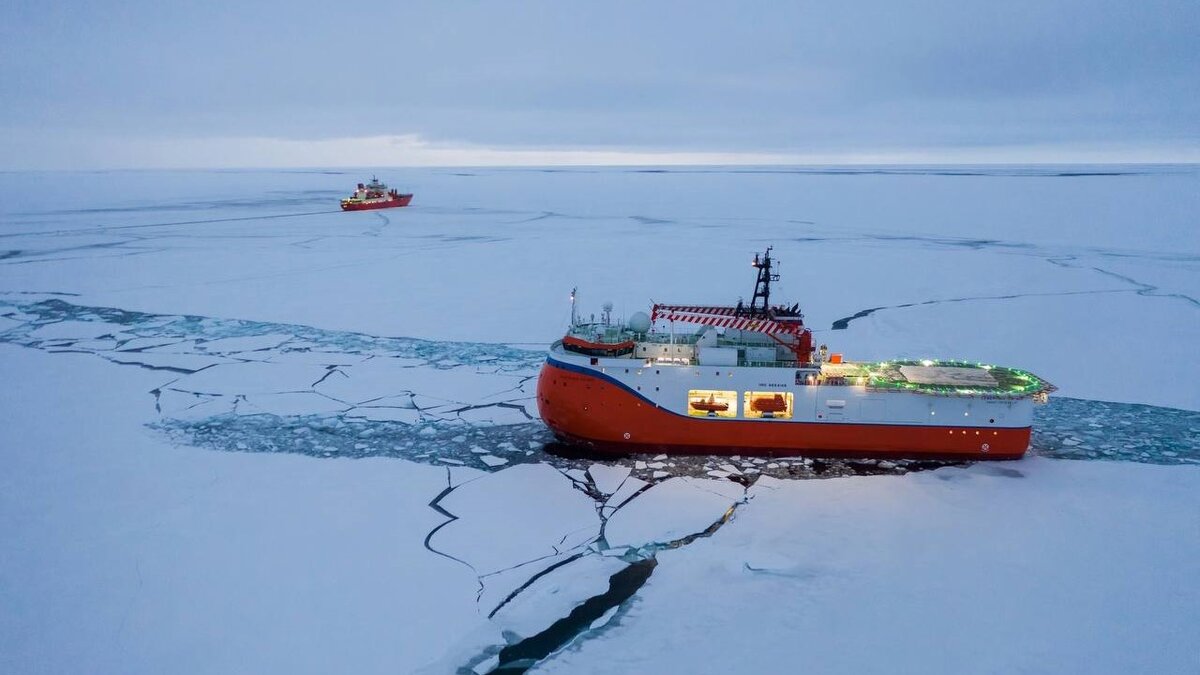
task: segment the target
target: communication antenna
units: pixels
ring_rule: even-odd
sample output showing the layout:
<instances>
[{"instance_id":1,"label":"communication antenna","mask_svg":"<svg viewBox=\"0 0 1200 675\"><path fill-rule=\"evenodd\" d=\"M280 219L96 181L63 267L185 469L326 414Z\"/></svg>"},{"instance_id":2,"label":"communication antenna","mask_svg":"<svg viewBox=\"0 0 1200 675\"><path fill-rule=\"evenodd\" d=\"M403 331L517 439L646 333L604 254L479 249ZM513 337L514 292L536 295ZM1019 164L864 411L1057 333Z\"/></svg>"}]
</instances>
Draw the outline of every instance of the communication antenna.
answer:
<instances>
[{"instance_id":1,"label":"communication antenna","mask_svg":"<svg viewBox=\"0 0 1200 675\"><path fill-rule=\"evenodd\" d=\"M754 293L750 307L750 316L764 314L769 310L770 282L779 280L779 275L772 273L772 263L771 252L774 248L769 246L761 257L756 253L751 266L758 270L758 274ZM758 305L760 297L762 301L760 308Z\"/></svg>"}]
</instances>

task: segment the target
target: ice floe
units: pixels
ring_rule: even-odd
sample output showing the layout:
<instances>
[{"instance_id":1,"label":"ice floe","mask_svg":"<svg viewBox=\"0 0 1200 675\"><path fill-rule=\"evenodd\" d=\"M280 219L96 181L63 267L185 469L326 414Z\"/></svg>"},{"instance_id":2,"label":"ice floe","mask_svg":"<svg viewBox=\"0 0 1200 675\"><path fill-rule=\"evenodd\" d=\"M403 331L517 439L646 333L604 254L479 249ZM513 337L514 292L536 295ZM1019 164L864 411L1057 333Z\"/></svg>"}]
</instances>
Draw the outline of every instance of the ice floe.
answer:
<instances>
[{"instance_id":1,"label":"ice floe","mask_svg":"<svg viewBox=\"0 0 1200 675\"><path fill-rule=\"evenodd\" d=\"M665 544L685 536L699 532L720 521L744 492L740 485L730 489L730 482L677 477L657 483L609 517L605 531L605 538L610 546L627 546L638 547L650 544Z\"/></svg>"}]
</instances>

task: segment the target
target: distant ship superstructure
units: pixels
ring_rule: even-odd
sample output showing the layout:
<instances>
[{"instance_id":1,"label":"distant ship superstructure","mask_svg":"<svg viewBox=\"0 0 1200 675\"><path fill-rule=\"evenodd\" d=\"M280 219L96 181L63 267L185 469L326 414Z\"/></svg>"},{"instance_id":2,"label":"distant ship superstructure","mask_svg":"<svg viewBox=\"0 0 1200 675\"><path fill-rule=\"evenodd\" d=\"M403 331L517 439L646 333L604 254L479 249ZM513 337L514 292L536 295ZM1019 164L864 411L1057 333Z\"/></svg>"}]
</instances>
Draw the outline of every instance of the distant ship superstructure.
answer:
<instances>
[{"instance_id":1,"label":"distant ship superstructure","mask_svg":"<svg viewBox=\"0 0 1200 675\"><path fill-rule=\"evenodd\" d=\"M572 319L567 335L551 346L538 383L538 404L543 420L561 441L603 451L711 454L847 456L866 457L1008 459L1022 457L1029 444L1034 403L1044 402L1054 387L1031 373L1012 368L948 360L899 360L880 362L849 362L822 346L816 350L798 304L777 306L770 304L770 283L777 280L770 249L754 258L757 279L751 303L732 306L654 304L650 316L638 311L626 323L612 322L610 304L598 322L577 320L572 292Z\"/></svg>"}]
</instances>

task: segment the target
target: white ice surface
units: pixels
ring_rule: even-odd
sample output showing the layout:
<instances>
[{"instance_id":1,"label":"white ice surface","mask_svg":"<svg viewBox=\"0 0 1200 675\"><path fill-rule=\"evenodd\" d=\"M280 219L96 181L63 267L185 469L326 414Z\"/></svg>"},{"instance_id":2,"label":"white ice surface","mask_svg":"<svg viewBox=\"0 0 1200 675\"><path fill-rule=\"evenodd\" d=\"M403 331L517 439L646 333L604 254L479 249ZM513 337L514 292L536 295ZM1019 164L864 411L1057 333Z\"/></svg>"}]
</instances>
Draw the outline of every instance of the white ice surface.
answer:
<instances>
[{"instance_id":1,"label":"white ice surface","mask_svg":"<svg viewBox=\"0 0 1200 675\"><path fill-rule=\"evenodd\" d=\"M243 414L270 414L280 416L320 414L329 414L346 411L352 406L333 400L319 394L307 392L287 392L272 394L248 394L238 405L238 413Z\"/></svg>"},{"instance_id":2,"label":"white ice surface","mask_svg":"<svg viewBox=\"0 0 1200 675\"><path fill-rule=\"evenodd\" d=\"M1200 542L1200 467L1170 467L1122 463L1065 461L1030 458L1019 462L978 465L917 474L808 481L762 480L749 490L752 497L720 531L681 550L659 553L659 565L620 625L545 664L538 672L620 673L625 672L880 672L1195 673L1200 639L1200 586L1196 582Z\"/></svg>"},{"instance_id":3,"label":"white ice surface","mask_svg":"<svg viewBox=\"0 0 1200 675\"><path fill-rule=\"evenodd\" d=\"M394 407L379 407L366 406L353 408L346 414L351 417L358 417L370 420L381 421L390 421L411 424L418 422L421 418L421 413L414 409Z\"/></svg>"},{"instance_id":4,"label":"white ice surface","mask_svg":"<svg viewBox=\"0 0 1200 675\"><path fill-rule=\"evenodd\" d=\"M630 474L631 469L627 466L603 464L593 464L586 470L592 482L600 493L607 495L615 493Z\"/></svg>"},{"instance_id":5,"label":"white ice surface","mask_svg":"<svg viewBox=\"0 0 1200 675\"><path fill-rule=\"evenodd\" d=\"M293 323L383 335L543 345L560 336L569 312L564 297L577 286L584 316L611 299L619 316L646 309L650 302L732 302L751 291L744 257L772 243L781 265L775 298L800 302L819 340L853 357L876 360L908 355L976 359L1031 369L1055 382L1066 395L1194 408L1200 361L1171 361L1172 378L1157 378L1126 369L1119 378L1099 376L1098 358L1173 358L1200 326L1196 279L1200 278L1200 170L1189 167L1122 167L1133 175L1054 176L1055 168L1000 168L1001 175L856 174L709 168L648 173L619 169L544 172L525 170L395 170L393 179L418 193L414 206L385 213L336 213L336 197L353 178L339 173L240 172L236 181L219 172L69 174L74 196L49 212L26 196L40 174L0 175L0 233L21 256L0 261L0 291L79 292L73 303L179 314ZM914 306L882 310L842 331L827 330L834 321L873 307ZM48 252L94 245L61 257ZM259 338L229 344L251 349Z\"/></svg>"},{"instance_id":6,"label":"white ice surface","mask_svg":"<svg viewBox=\"0 0 1200 675\"><path fill-rule=\"evenodd\" d=\"M0 333L17 326L22 325L23 322L7 317L0 317Z\"/></svg>"},{"instance_id":7,"label":"white ice surface","mask_svg":"<svg viewBox=\"0 0 1200 675\"><path fill-rule=\"evenodd\" d=\"M284 334L272 334L241 337L221 338L202 342L197 346L200 350L215 353L232 353L253 352L263 350L270 350L276 348L292 339L292 336Z\"/></svg>"},{"instance_id":8,"label":"white ice surface","mask_svg":"<svg viewBox=\"0 0 1200 675\"><path fill-rule=\"evenodd\" d=\"M216 452L174 446L144 426L153 409L143 404L163 373L118 366L87 355L54 354L0 344L8 384L0 390L0 528L5 544L0 560L0 673L94 672L149 673L184 672L396 673L410 671L437 659L463 635L478 629L499 638L477 613L475 575L461 565L424 551L422 540L443 518L425 505L447 486L447 469L388 459L345 460Z\"/></svg>"},{"instance_id":9,"label":"white ice surface","mask_svg":"<svg viewBox=\"0 0 1200 675\"><path fill-rule=\"evenodd\" d=\"M605 509L615 509L620 507L636 493L649 485L647 482L635 477L629 476L623 480L619 488L609 496L605 503Z\"/></svg>"},{"instance_id":10,"label":"white ice surface","mask_svg":"<svg viewBox=\"0 0 1200 675\"><path fill-rule=\"evenodd\" d=\"M522 636L534 635L547 628L547 617L567 616L575 606L593 596L602 594L608 589L610 577L628 565L620 560L598 555L589 555L553 571L540 578L511 602L496 613L496 622L505 630L511 630Z\"/></svg>"},{"instance_id":11,"label":"white ice surface","mask_svg":"<svg viewBox=\"0 0 1200 675\"><path fill-rule=\"evenodd\" d=\"M467 406L513 400L535 416L532 373L497 372L487 355L439 364L356 342L343 351L293 336L293 327L434 340L441 353L465 354L455 339L543 350L566 326L568 290L578 286L584 316L611 299L622 317L662 302L733 302L751 292L746 257L772 243L781 264L775 299L800 302L818 341L852 358L965 358L1031 369L1074 396L1198 409L1200 171L1189 167L1105 177L796 174L788 171L470 170L404 170L391 180L419 194L413 207L386 213L339 213L335 200L356 175L285 172L124 172L57 175L71 185L48 211L40 196L46 174L0 174L0 294L10 305L45 300L194 317L186 336L117 341L103 337L129 328L104 318L48 324L34 333L47 349L100 351L151 366L193 368L212 352L271 363L224 363L190 376L115 365L93 356L0 346L0 608L0 672L367 672L451 671L504 640L486 613L528 578L598 537L601 514L612 552L701 532L743 496L729 480L669 479L611 512L641 481L628 477L603 510L561 474L513 465L491 475L467 466L220 452L172 444L145 423L260 411L295 417L340 409L318 392L352 403L381 397L349 414L407 422L436 418L482 425L525 419L517 409ZM676 671L1195 672L1199 485L1193 468L1031 460L905 477L795 482L760 480L750 500L714 536L668 552L626 613L544 667L579 672ZM531 632L605 584L591 558L528 588L508 610ZM427 504L448 486L460 486L442 504L460 517L430 539L468 565L426 551L423 538L446 519ZM527 448L498 443L490 456L523 462ZM209 339L236 319L246 320L245 335ZM0 331L37 317L14 309ZM833 321L881 307L834 332ZM516 566L481 580L477 572L505 565Z\"/></svg>"},{"instance_id":12,"label":"white ice surface","mask_svg":"<svg viewBox=\"0 0 1200 675\"><path fill-rule=\"evenodd\" d=\"M741 487L726 481L697 479L686 477L674 477L658 483L618 510L607 520L606 537L609 546L637 546L656 543L668 543L689 534L700 532L722 519L728 510L740 496L730 492L742 492Z\"/></svg>"},{"instance_id":13,"label":"white ice surface","mask_svg":"<svg viewBox=\"0 0 1200 675\"><path fill-rule=\"evenodd\" d=\"M440 530L430 543L436 549L464 561L481 574L491 573L554 554L569 547L573 535L594 536L600 527L594 502L572 486L572 482L555 469L545 464L527 464L514 466L483 476L456 489L440 502L441 507L460 518Z\"/></svg>"},{"instance_id":14,"label":"white ice surface","mask_svg":"<svg viewBox=\"0 0 1200 675\"><path fill-rule=\"evenodd\" d=\"M309 392L314 384L327 374L325 367L310 365L287 365L260 363L235 363L215 366L177 380L171 385L176 389L209 394L271 394L287 392Z\"/></svg>"},{"instance_id":15,"label":"white ice surface","mask_svg":"<svg viewBox=\"0 0 1200 675\"><path fill-rule=\"evenodd\" d=\"M40 326L30 333L33 338L39 340L79 340L95 338L120 332L124 327L99 321L76 321L66 320Z\"/></svg>"},{"instance_id":16,"label":"white ice surface","mask_svg":"<svg viewBox=\"0 0 1200 675\"><path fill-rule=\"evenodd\" d=\"M118 351L105 354L105 358L117 363L130 364L138 364L153 368L168 369L175 369L189 371L198 371L210 366L229 362L228 360L217 357L197 354L168 354L152 352L131 352Z\"/></svg>"}]
</instances>

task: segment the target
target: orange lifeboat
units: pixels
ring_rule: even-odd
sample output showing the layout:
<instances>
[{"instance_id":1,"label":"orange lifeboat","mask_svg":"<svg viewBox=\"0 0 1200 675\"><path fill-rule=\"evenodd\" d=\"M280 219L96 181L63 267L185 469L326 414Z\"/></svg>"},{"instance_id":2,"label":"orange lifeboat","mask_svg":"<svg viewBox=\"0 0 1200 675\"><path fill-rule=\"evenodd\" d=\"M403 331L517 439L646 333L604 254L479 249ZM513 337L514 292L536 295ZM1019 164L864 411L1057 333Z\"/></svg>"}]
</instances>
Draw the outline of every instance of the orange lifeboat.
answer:
<instances>
[{"instance_id":1,"label":"orange lifeboat","mask_svg":"<svg viewBox=\"0 0 1200 675\"><path fill-rule=\"evenodd\" d=\"M776 394L772 397L762 397L754 398L751 403L752 410L762 413L774 413L785 412L787 409L787 402L781 394Z\"/></svg>"},{"instance_id":2,"label":"orange lifeboat","mask_svg":"<svg viewBox=\"0 0 1200 675\"><path fill-rule=\"evenodd\" d=\"M728 402L716 402L714 395L710 395L707 400L701 399L690 401L690 405L693 409L710 413L724 412L730 408Z\"/></svg>"},{"instance_id":3,"label":"orange lifeboat","mask_svg":"<svg viewBox=\"0 0 1200 675\"><path fill-rule=\"evenodd\" d=\"M613 357L632 353L636 345L632 339L614 343L594 342L572 335L563 336L562 345L566 350L591 356L598 356Z\"/></svg>"}]
</instances>

